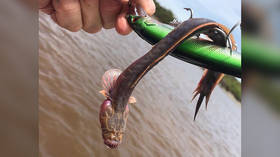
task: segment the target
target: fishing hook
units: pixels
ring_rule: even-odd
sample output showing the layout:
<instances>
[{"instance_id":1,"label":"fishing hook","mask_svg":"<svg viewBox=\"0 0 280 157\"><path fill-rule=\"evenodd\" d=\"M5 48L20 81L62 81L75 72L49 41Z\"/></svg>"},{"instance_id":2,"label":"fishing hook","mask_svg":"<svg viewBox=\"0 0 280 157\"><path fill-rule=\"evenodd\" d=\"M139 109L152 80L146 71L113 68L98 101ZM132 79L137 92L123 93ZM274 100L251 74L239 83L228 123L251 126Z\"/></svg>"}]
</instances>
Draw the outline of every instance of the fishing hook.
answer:
<instances>
[{"instance_id":1,"label":"fishing hook","mask_svg":"<svg viewBox=\"0 0 280 157\"><path fill-rule=\"evenodd\" d=\"M232 44L229 39L230 34L231 34L234 29L241 24L241 21L238 21L230 30L226 37L226 39L230 44L229 45L230 51L230 55L232 55Z\"/></svg>"}]
</instances>

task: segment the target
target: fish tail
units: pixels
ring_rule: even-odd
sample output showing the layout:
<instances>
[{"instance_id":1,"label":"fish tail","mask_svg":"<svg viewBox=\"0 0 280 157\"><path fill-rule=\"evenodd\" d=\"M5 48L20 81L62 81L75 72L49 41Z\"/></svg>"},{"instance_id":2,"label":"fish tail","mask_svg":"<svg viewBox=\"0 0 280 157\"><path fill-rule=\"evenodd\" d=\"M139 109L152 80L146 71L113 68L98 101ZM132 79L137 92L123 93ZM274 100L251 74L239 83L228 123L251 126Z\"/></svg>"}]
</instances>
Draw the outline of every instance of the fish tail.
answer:
<instances>
[{"instance_id":1,"label":"fish tail","mask_svg":"<svg viewBox=\"0 0 280 157\"><path fill-rule=\"evenodd\" d=\"M207 108L210 97L211 94L214 89L217 85L222 79L224 76L224 74L222 73L217 72L209 70L206 69L197 87L194 91L194 95L192 99L192 100L199 94L200 94L199 99L197 103L195 117L194 116L194 120L199 109L204 98L205 96L206 98L205 104L206 106L206 110Z\"/></svg>"},{"instance_id":2,"label":"fish tail","mask_svg":"<svg viewBox=\"0 0 280 157\"><path fill-rule=\"evenodd\" d=\"M195 121L197 114L203 101L204 97L203 93L202 95L201 93L197 102L195 112L193 121L194 120Z\"/></svg>"}]
</instances>

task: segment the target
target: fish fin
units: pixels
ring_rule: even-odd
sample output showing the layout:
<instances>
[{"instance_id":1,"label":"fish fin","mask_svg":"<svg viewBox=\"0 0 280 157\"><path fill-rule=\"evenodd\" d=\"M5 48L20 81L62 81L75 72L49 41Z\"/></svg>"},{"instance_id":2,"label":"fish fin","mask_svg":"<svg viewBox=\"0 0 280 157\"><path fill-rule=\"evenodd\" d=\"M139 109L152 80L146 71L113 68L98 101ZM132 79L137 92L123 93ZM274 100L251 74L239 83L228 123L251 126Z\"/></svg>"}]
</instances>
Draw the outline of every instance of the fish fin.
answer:
<instances>
[{"instance_id":1,"label":"fish fin","mask_svg":"<svg viewBox=\"0 0 280 157\"><path fill-rule=\"evenodd\" d=\"M212 86L211 91L212 93L213 90L220 82L224 77L224 74L222 73L220 73L217 77L215 84Z\"/></svg>"},{"instance_id":2,"label":"fish fin","mask_svg":"<svg viewBox=\"0 0 280 157\"><path fill-rule=\"evenodd\" d=\"M136 98L132 96L131 96L128 101L129 104L135 104L136 102Z\"/></svg>"},{"instance_id":3,"label":"fish fin","mask_svg":"<svg viewBox=\"0 0 280 157\"><path fill-rule=\"evenodd\" d=\"M222 73L217 72L209 70L205 70L201 79L197 87L194 92L194 97L193 95L192 101L199 93L200 95L199 99L197 103L196 112L198 112L198 111L200 107L204 97L206 97L205 106L206 104L206 111L210 97L211 94L214 89L222 79L224 76L224 74ZM196 116L197 113L194 115Z\"/></svg>"},{"instance_id":4,"label":"fish fin","mask_svg":"<svg viewBox=\"0 0 280 157\"><path fill-rule=\"evenodd\" d=\"M206 96L206 111L207 109L208 104L211 94L216 86L218 85L223 78L224 76L224 74L222 73L218 74L217 72L218 75L215 82L212 86L210 91Z\"/></svg>"},{"instance_id":5,"label":"fish fin","mask_svg":"<svg viewBox=\"0 0 280 157\"><path fill-rule=\"evenodd\" d=\"M98 92L103 95L105 97L107 97L107 92L105 90L102 90Z\"/></svg>"},{"instance_id":6,"label":"fish fin","mask_svg":"<svg viewBox=\"0 0 280 157\"><path fill-rule=\"evenodd\" d=\"M204 95L200 94L199 98L197 102L195 112L193 121L194 120L195 121L197 114L203 101L204 97Z\"/></svg>"},{"instance_id":7,"label":"fish fin","mask_svg":"<svg viewBox=\"0 0 280 157\"><path fill-rule=\"evenodd\" d=\"M194 95L191 101L193 101L195 98L199 93L196 89L193 93L194 93Z\"/></svg>"},{"instance_id":8,"label":"fish fin","mask_svg":"<svg viewBox=\"0 0 280 157\"><path fill-rule=\"evenodd\" d=\"M196 88L193 92L194 96L193 94L193 97L191 101L193 101L198 94L201 93L204 85L203 84L205 79L208 72L208 69L206 69L205 71L204 69L203 75Z\"/></svg>"},{"instance_id":9,"label":"fish fin","mask_svg":"<svg viewBox=\"0 0 280 157\"><path fill-rule=\"evenodd\" d=\"M210 94L206 96L206 102L205 100L206 110L207 110L208 103L210 98L211 93L208 93Z\"/></svg>"}]
</instances>

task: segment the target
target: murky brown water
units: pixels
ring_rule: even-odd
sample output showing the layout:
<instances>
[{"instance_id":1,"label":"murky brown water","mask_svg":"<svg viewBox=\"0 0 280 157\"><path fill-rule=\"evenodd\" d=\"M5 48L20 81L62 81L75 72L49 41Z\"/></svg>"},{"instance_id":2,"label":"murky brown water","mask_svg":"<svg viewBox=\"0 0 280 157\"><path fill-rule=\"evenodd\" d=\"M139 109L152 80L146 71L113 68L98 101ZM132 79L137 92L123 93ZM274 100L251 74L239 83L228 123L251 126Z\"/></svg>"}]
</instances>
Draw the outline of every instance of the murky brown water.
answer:
<instances>
[{"instance_id":1,"label":"murky brown water","mask_svg":"<svg viewBox=\"0 0 280 157\"><path fill-rule=\"evenodd\" d=\"M127 36L120 36L113 30L108 30L92 35L83 32L71 33L61 29L52 22L49 17L40 13L39 26L39 49L39 104L39 137L40 157L67 157L134 156L203 156L207 157L214 156L241 156L241 106L219 87L215 89L210 100L207 112L203 106L198 115L197 120L193 122L195 103L191 103L192 94L202 74L201 69L169 56L153 69L140 81L133 94L137 99L137 103L131 106L124 141L117 150L110 150L103 143L98 116L100 105L104 99L98 92L101 88L101 77L106 70L113 68L123 69L139 57L146 53L151 47L134 33Z\"/></svg>"}]
</instances>

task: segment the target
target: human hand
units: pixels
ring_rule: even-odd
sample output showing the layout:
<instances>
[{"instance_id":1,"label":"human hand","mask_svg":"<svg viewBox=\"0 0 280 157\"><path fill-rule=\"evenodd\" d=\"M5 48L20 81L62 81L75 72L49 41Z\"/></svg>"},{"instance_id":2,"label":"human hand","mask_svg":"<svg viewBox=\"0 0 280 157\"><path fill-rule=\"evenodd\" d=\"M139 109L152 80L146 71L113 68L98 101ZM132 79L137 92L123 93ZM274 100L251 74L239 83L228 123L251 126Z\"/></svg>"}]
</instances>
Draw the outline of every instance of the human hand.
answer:
<instances>
[{"instance_id":1,"label":"human hand","mask_svg":"<svg viewBox=\"0 0 280 157\"><path fill-rule=\"evenodd\" d=\"M73 32L76 32L82 29L89 33L96 33L100 31L102 27L106 29L110 29L115 27L116 31L120 34L125 35L130 33L131 29L125 17L129 8L128 5L128 0L39 0L39 10L51 16L52 19L60 26L64 28ZM132 0L132 2L141 7L145 10L148 15L152 15L155 11L155 5L153 0Z\"/></svg>"}]
</instances>

